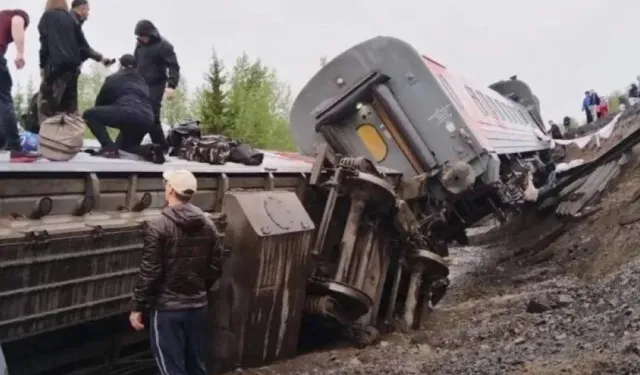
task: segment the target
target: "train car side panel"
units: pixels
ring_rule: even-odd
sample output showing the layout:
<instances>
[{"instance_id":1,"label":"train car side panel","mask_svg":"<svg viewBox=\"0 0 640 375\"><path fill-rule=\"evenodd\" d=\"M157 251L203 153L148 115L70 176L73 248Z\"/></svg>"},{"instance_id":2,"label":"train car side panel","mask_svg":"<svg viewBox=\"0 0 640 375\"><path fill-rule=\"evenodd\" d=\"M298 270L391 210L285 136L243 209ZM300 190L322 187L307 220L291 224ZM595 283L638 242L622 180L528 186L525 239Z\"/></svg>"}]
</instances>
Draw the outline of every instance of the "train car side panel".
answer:
<instances>
[{"instance_id":1,"label":"train car side panel","mask_svg":"<svg viewBox=\"0 0 640 375\"><path fill-rule=\"evenodd\" d=\"M514 102L487 88L480 89L464 78L451 74L447 69L431 60L426 58L426 64L434 74L444 77L454 93L463 104L472 124L471 129L478 131L477 139L484 140L488 143L486 148L500 154L507 154L542 150L548 148L548 144L537 137L534 131L537 127L535 122L526 109L519 104Z\"/></svg>"}]
</instances>

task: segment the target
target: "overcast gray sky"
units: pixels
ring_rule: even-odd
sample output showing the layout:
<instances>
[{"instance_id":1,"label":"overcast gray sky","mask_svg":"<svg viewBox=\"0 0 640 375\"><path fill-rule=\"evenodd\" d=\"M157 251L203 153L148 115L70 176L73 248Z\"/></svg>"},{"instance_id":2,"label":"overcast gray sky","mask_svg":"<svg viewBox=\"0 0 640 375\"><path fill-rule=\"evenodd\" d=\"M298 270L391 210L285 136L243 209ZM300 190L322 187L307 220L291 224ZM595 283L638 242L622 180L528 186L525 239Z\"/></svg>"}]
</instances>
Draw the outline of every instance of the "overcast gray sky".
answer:
<instances>
[{"instance_id":1,"label":"overcast gray sky","mask_svg":"<svg viewBox=\"0 0 640 375\"><path fill-rule=\"evenodd\" d=\"M185 76L192 87L199 82L207 68L213 46L229 66L243 50L277 69L281 78L289 83L295 95L319 67L319 60L323 55L332 56L361 41L379 35L395 36L410 42L419 50L473 81L485 86L516 73L531 86L540 99L544 118L559 121L564 114L579 116L583 91L592 88L602 94L627 86L640 72L638 46L635 40L639 25L640 2L628 0L458 0L454 1L382 0L326 0L322 1L300 0L92 0L92 15L85 25L85 34L94 48L108 55L116 56L132 51L135 43L133 29L138 19L147 18L154 22L164 36L174 44ZM24 84L30 75L37 79L38 34L36 27L31 27L27 34L27 69L13 76ZM29 13L36 25L44 6L45 0L1 0L4 8L21 7ZM8 58L12 59L15 50L11 48Z\"/></svg>"}]
</instances>

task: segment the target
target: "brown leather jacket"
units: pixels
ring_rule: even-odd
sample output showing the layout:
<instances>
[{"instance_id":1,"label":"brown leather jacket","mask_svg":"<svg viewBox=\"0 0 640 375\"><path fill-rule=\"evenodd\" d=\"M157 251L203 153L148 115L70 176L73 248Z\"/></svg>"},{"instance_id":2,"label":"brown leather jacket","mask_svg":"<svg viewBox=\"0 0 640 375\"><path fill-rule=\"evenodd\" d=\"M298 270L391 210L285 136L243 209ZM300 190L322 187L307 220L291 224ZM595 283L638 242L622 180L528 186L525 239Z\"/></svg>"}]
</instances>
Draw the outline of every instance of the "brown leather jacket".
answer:
<instances>
[{"instance_id":1,"label":"brown leather jacket","mask_svg":"<svg viewBox=\"0 0 640 375\"><path fill-rule=\"evenodd\" d=\"M221 247L217 230L211 219L206 216L204 212L194 205L188 203L164 208L160 217L144 222L143 227L144 245L138 281L134 289L133 304L133 311L141 311L147 308L162 310L182 309L203 307L207 305L207 292L221 275Z\"/></svg>"}]
</instances>

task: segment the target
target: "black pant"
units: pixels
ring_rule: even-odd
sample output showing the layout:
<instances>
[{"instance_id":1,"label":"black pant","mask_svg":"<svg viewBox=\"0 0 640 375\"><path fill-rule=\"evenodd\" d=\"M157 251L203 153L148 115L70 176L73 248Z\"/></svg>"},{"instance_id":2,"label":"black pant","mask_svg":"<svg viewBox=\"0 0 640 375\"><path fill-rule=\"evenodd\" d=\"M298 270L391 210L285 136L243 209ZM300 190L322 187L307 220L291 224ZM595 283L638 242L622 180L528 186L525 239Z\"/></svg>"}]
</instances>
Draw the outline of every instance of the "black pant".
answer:
<instances>
[{"instance_id":1,"label":"black pant","mask_svg":"<svg viewBox=\"0 0 640 375\"><path fill-rule=\"evenodd\" d=\"M587 124L593 122L593 116L592 112L589 108L585 109L586 117Z\"/></svg>"},{"instance_id":2,"label":"black pant","mask_svg":"<svg viewBox=\"0 0 640 375\"><path fill-rule=\"evenodd\" d=\"M76 113L78 110L78 96L77 91L80 72L80 68L76 66L63 66L59 67L50 68L42 82L40 87L41 101L41 106L40 111L41 117L50 117L59 113ZM41 122L45 118L40 118Z\"/></svg>"},{"instance_id":3,"label":"black pant","mask_svg":"<svg viewBox=\"0 0 640 375\"><path fill-rule=\"evenodd\" d=\"M150 111L137 109L135 103L128 105L117 105L99 106L89 109L82 114L88 127L99 142L103 148L120 148L126 151L138 154L140 153L139 147L144 135L148 133L153 126L152 117ZM108 134L107 127L115 128L120 130L119 138L121 142L117 146Z\"/></svg>"},{"instance_id":4,"label":"black pant","mask_svg":"<svg viewBox=\"0 0 640 375\"><path fill-rule=\"evenodd\" d=\"M162 128L161 121L161 111L163 98L166 85L163 83L160 85L150 85L150 99L153 112L154 116L154 125L153 129L149 133L150 137L153 143L161 145L164 149L168 148Z\"/></svg>"},{"instance_id":5,"label":"black pant","mask_svg":"<svg viewBox=\"0 0 640 375\"><path fill-rule=\"evenodd\" d=\"M148 133L153 144L160 145L165 152L167 151L169 147L164 134L161 123L160 115L165 86L161 85L150 86L150 99L153 115L153 124L149 129ZM121 149L125 149L126 142L123 138L123 134L121 132L116 139L115 144ZM144 138L144 133L141 139Z\"/></svg>"},{"instance_id":6,"label":"black pant","mask_svg":"<svg viewBox=\"0 0 640 375\"><path fill-rule=\"evenodd\" d=\"M150 338L151 348L161 375L206 375L206 369L204 357L207 334L207 308L198 308L185 310L151 311L150 328L151 334Z\"/></svg>"},{"instance_id":7,"label":"black pant","mask_svg":"<svg viewBox=\"0 0 640 375\"><path fill-rule=\"evenodd\" d=\"M12 151L20 151L21 149L17 125L18 120L17 119L11 92L12 88L12 79L8 68L7 61L4 57L0 56L0 149L6 148Z\"/></svg>"}]
</instances>

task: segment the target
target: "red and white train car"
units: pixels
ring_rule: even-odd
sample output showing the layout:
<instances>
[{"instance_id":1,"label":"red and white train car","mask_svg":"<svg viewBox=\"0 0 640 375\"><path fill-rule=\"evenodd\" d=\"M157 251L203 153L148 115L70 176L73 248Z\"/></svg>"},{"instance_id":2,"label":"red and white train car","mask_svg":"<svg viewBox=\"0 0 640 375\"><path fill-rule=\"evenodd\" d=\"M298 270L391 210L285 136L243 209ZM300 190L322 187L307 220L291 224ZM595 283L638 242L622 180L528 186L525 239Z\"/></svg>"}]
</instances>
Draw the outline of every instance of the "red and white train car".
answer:
<instances>
[{"instance_id":1,"label":"red and white train car","mask_svg":"<svg viewBox=\"0 0 640 375\"><path fill-rule=\"evenodd\" d=\"M338 153L351 156L366 156L382 166L401 172L411 188L402 190L405 199L415 201L423 206L423 213L428 216L440 215L451 228L463 228L492 212L520 200L523 196L522 177L531 172L542 182L551 164L551 143L539 124L525 107L489 88L478 86L448 70L445 66L424 56L406 42L390 37L376 37L361 43L343 52L327 64L310 80L297 97L291 110L290 125L294 138L303 154L313 155L317 144L326 142ZM416 189L417 180L423 185Z\"/></svg>"},{"instance_id":2,"label":"red and white train car","mask_svg":"<svg viewBox=\"0 0 640 375\"><path fill-rule=\"evenodd\" d=\"M426 64L429 69L438 80L443 90L451 99L451 103L465 119L478 136L484 147L488 151L503 155L533 151L546 150L549 144L541 140L542 124L539 124L525 107L503 96L489 88L482 88L461 76L454 74L443 65L428 57L423 56Z\"/></svg>"}]
</instances>

